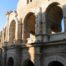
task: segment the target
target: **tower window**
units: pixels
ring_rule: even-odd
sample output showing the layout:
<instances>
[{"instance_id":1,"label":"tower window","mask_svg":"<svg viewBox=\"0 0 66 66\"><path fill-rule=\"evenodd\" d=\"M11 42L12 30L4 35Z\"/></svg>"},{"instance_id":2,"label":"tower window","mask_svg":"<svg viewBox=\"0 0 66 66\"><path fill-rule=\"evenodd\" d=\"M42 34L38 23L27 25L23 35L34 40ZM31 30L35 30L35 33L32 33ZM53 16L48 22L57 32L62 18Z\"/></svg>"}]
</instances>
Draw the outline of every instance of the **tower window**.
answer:
<instances>
[{"instance_id":1,"label":"tower window","mask_svg":"<svg viewBox=\"0 0 66 66\"><path fill-rule=\"evenodd\" d=\"M27 0L27 5L29 2L29 0Z\"/></svg>"},{"instance_id":2,"label":"tower window","mask_svg":"<svg viewBox=\"0 0 66 66\"><path fill-rule=\"evenodd\" d=\"M62 31L62 26L65 27L62 25L60 24L63 23L63 11L61 7L57 5L59 5L60 4L56 2L51 4L50 4L46 10L46 17L47 25L48 27L46 28L48 28L47 31L50 35L50 32L52 34L57 33ZM63 29L64 29L65 28L63 28Z\"/></svg>"},{"instance_id":3,"label":"tower window","mask_svg":"<svg viewBox=\"0 0 66 66\"><path fill-rule=\"evenodd\" d=\"M27 4L30 4L28 3L33 1L31 0L27 0Z\"/></svg>"},{"instance_id":4,"label":"tower window","mask_svg":"<svg viewBox=\"0 0 66 66\"><path fill-rule=\"evenodd\" d=\"M29 1L32 2L32 0Z\"/></svg>"}]
</instances>

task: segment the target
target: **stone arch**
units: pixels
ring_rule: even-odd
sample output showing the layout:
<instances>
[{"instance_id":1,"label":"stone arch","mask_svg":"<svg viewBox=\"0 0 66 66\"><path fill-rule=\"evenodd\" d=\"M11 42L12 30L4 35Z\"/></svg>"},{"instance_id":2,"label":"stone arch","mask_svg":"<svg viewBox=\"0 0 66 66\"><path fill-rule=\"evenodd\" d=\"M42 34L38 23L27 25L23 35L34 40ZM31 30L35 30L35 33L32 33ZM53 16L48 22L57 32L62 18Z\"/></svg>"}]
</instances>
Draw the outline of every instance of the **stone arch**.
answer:
<instances>
[{"instance_id":1,"label":"stone arch","mask_svg":"<svg viewBox=\"0 0 66 66\"><path fill-rule=\"evenodd\" d=\"M26 59L23 64L23 66L34 66L34 64L30 59Z\"/></svg>"},{"instance_id":2,"label":"stone arch","mask_svg":"<svg viewBox=\"0 0 66 66\"><path fill-rule=\"evenodd\" d=\"M57 61L53 61L49 63L48 66L64 66L61 62Z\"/></svg>"},{"instance_id":3,"label":"stone arch","mask_svg":"<svg viewBox=\"0 0 66 66\"><path fill-rule=\"evenodd\" d=\"M35 14L31 12L30 12L25 16L24 23L24 42L27 42L27 38L31 37L30 36L30 34L34 36L35 36Z\"/></svg>"},{"instance_id":4,"label":"stone arch","mask_svg":"<svg viewBox=\"0 0 66 66\"><path fill-rule=\"evenodd\" d=\"M65 59L63 57L59 56L51 56L45 59L45 66L48 66L48 64L52 63L56 62L54 63L58 62L62 64L64 66L66 65L65 63L66 63Z\"/></svg>"},{"instance_id":5,"label":"stone arch","mask_svg":"<svg viewBox=\"0 0 66 66\"><path fill-rule=\"evenodd\" d=\"M11 43L15 40L15 36L16 28L16 24L15 20L12 20L11 24L10 22L9 31L9 42Z\"/></svg>"},{"instance_id":6,"label":"stone arch","mask_svg":"<svg viewBox=\"0 0 66 66\"><path fill-rule=\"evenodd\" d=\"M47 27L47 31L49 34L54 33L61 32L62 30L61 22L63 18L63 11L61 7L58 5L61 5L57 2L53 2L55 3L51 3L47 8L45 14L46 12L45 16L46 20L47 25L46 23Z\"/></svg>"},{"instance_id":7,"label":"stone arch","mask_svg":"<svg viewBox=\"0 0 66 66\"><path fill-rule=\"evenodd\" d=\"M14 66L14 59L10 57L7 62L7 66Z\"/></svg>"}]
</instances>

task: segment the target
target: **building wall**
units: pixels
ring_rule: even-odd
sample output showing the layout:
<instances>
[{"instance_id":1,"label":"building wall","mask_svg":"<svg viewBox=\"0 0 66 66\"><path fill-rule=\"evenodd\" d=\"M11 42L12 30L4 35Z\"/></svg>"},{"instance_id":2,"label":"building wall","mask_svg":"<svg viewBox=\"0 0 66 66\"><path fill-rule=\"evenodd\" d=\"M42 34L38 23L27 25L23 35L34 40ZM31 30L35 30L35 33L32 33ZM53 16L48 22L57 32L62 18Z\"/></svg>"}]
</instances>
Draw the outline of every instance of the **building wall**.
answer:
<instances>
[{"instance_id":1,"label":"building wall","mask_svg":"<svg viewBox=\"0 0 66 66\"><path fill-rule=\"evenodd\" d=\"M18 2L16 11L13 11L7 12L8 19L7 22L8 22L6 26L6 32L5 30L1 31L3 32L2 35L3 35L2 37L2 41L4 45L3 47L4 49L4 58L5 62L4 64L8 66L11 63L7 63L9 62L9 59L13 59L14 61L14 66L20 66L18 65L22 66L26 59L28 64L29 60L31 62L35 65L38 66L48 66L48 62L49 63L52 61L58 61L60 62L65 66L66 58L65 60L66 56L63 54L66 54L65 49L64 41L65 43L66 41L65 42L66 38L65 35L66 35L65 31L63 34L62 32L54 34L50 34L48 33L49 31L50 29L48 28L49 24L46 25L46 12L48 7L51 7L48 5L53 4L55 4L55 6L58 2L60 4L56 6L60 7L63 10L64 24L66 24L66 9L65 4L66 6L66 1L64 0L41 0L43 1L39 0L34 0L31 2L27 4L27 1L25 0L26 1L22 0L19 0ZM5 40L4 33L6 33L6 38ZM66 31L66 26L64 26L64 27ZM63 43L63 49L62 47L61 43L62 45ZM59 36L62 35L62 37ZM50 5L53 6L54 6L54 5ZM52 12L54 13L53 10ZM56 45L54 44L57 43ZM6 43L7 41L7 45ZM60 60L61 58L61 62ZM47 31L48 29L48 32Z\"/></svg>"},{"instance_id":2,"label":"building wall","mask_svg":"<svg viewBox=\"0 0 66 66\"><path fill-rule=\"evenodd\" d=\"M39 34L41 30L43 34L46 34L46 30L48 30L46 29L46 25L45 26L46 18L45 18L45 12L46 12L46 10L48 7L51 4L55 2L59 3L59 7L61 7L63 11L64 22L65 21L65 17L66 15L65 15L65 7L64 7L66 3L65 3L65 0L61 1L59 0L57 1L57 0L50 0L49 2L48 0L43 0L41 1L39 0L38 2L37 0L34 0L33 1L27 4L27 2L26 2L27 0L26 1L20 0L18 1L18 4L17 4L17 9L16 9L17 11L11 11L10 14L8 15L8 19L7 19L7 25L6 25L6 37L7 39L6 40L7 42L9 42L9 36L10 34L9 34L9 28L10 28L10 25L12 21L14 20L16 24L16 27L15 27L15 39L14 39L14 42L17 41L20 39L20 40L23 40L24 39L24 30L26 29L24 28L24 21L25 21L26 16L30 13L33 13L35 17L35 34ZM40 29L41 26L40 26L40 23L41 21L43 22L42 29ZM36 40L41 40L41 37L38 37ZM40 15L42 13L42 16ZM22 3L24 3L22 4ZM40 14L39 14L40 13ZM39 15L38 15L39 14ZM65 22L64 23L65 23ZM30 38L31 39L31 38ZM34 38L35 39L35 38ZM44 39L45 40L45 39Z\"/></svg>"}]
</instances>

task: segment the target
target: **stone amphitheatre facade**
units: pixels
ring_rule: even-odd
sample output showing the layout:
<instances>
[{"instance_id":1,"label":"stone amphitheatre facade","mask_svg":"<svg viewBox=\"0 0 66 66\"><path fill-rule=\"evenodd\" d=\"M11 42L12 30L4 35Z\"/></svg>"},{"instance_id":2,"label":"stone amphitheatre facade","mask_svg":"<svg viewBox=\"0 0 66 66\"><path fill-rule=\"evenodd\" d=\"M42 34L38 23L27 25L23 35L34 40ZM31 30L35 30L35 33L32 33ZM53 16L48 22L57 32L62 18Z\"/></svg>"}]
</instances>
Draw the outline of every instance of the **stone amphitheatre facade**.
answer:
<instances>
[{"instance_id":1,"label":"stone amphitheatre facade","mask_svg":"<svg viewBox=\"0 0 66 66\"><path fill-rule=\"evenodd\" d=\"M66 0L19 0L18 2L16 11L10 11L6 13L7 19L7 23L4 29L1 31L0 36L0 47L2 51L1 52L1 65L4 66L66 66ZM62 24L62 23L63 21L64 26L60 24ZM64 31L62 31L62 28L64 28Z\"/></svg>"}]
</instances>

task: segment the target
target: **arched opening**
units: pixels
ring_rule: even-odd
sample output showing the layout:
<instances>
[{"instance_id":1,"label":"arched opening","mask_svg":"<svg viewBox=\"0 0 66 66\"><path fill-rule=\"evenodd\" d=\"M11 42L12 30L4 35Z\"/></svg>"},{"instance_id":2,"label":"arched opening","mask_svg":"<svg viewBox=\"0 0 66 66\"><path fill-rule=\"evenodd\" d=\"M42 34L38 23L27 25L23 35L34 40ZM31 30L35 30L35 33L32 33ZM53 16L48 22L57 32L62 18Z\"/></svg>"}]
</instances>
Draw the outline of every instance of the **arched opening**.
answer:
<instances>
[{"instance_id":1,"label":"arched opening","mask_svg":"<svg viewBox=\"0 0 66 66\"><path fill-rule=\"evenodd\" d=\"M6 38L6 26L4 29L4 41Z\"/></svg>"},{"instance_id":2,"label":"arched opening","mask_svg":"<svg viewBox=\"0 0 66 66\"><path fill-rule=\"evenodd\" d=\"M16 24L14 20L13 20L10 25L9 30L9 40L11 43L15 40L15 36Z\"/></svg>"},{"instance_id":3,"label":"arched opening","mask_svg":"<svg viewBox=\"0 0 66 66\"><path fill-rule=\"evenodd\" d=\"M34 66L33 62L30 60L28 59L24 61L23 66Z\"/></svg>"},{"instance_id":4,"label":"arched opening","mask_svg":"<svg viewBox=\"0 0 66 66\"><path fill-rule=\"evenodd\" d=\"M62 32L64 32L64 19L63 17L61 24L62 28Z\"/></svg>"},{"instance_id":5,"label":"arched opening","mask_svg":"<svg viewBox=\"0 0 66 66\"><path fill-rule=\"evenodd\" d=\"M47 31L50 35L51 34L59 32L63 31L62 30L62 25L61 25L63 17L63 11L61 7L60 8L59 3L56 2L51 4L47 7L46 11L46 15L45 18L46 16L47 27Z\"/></svg>"},{"instance_id":6,"label":"arched opening","mask_svg":"<svg viewBox=\"0 0 66 66\"><path fill-rule=\"evenodd\" d=\"M50 63L49 62L48 66L65 66L63 64L57 61L54 61Z\"/></svg>"},{"instance_id":7,"label":"arched opening","mask_svg":"<svg viewBox=\"0 0 66 66\"><path fill-rule=\"evenodd\" d=\"M25 19L24 19L24 42L31 42L31 41L29 41L29 38L32 38L32 42L34 40L34 37L35 37L35 16L34 13L31 12L26 15ZM31 40L31 39L30 39Z\"/></svg>"},{"instance_id":8,"label":"arched opening","mask_svg":"<svg viewBox=\"0 0 66 66\"><path fill-rule=\"evenodd\" d=\"M13 58L9 58L8 63L7 61L7 66L14 66L14 62Z\"/></svg>"}]
</instances>

